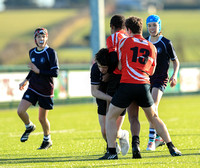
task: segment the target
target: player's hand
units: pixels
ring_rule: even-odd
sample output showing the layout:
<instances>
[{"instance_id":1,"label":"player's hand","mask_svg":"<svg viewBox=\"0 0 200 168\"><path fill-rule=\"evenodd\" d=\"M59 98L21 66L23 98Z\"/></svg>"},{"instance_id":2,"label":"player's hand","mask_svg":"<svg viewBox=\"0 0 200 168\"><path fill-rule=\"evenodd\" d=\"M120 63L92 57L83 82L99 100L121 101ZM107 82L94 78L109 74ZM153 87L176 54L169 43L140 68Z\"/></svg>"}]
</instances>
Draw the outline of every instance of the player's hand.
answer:
<instances>
[{"instance_id":1,"label":"player's hand","mask_svg":"<svg viewBox=\"0 0 200 168\"><path fill-rule=\"evenodd\" d=\"M169 81L170 85L170 87L175 87L177 83L177 78L176 78L173 76L172 76Z\"/></svg>"},{"instance_id":2,"label":"player's hand","mask_svg":"<svg viewBox=\"0 0 200 168\"><path fill-rule=\"evenodd\" d=\"M24 88L26 85L28 81L26 79L21 83L19 84L19 88L20 90L24 90Z\"/></svg>"},{"instance_id":3,"label":"player's hand","mask_svg":"<svg viewBox=\"0 0 200 168\"><path fill-rule=\"evenodd\" d=\"M36 64L30 63L28 64L28 68L37 74L41 73L40 72L40 70L34 65Z\"/></svg>"}]
</instances>

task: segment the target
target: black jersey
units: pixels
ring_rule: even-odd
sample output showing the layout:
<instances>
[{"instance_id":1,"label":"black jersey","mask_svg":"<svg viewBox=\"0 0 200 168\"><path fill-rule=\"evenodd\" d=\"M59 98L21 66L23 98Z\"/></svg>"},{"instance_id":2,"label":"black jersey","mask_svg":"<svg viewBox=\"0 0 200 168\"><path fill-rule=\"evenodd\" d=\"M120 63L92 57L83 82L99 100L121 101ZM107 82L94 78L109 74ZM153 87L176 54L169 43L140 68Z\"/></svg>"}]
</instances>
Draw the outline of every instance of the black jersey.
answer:
<instances>
[{"instance_id":1,"label":"black jersey","mask_svg":"<svg viewBox=\"0 0 200 168\"><path fill-rule=\"evenodd\" d=\"M42 96L47 97L53 97L54 92L54 86L53 77L57 77L58 76L58 72L59 66L58 61L57 54L54 49L51 48L47 46L41 51L37 51L37 49L36 47L30 50L29 52L29 56L31 61L40 71L40 72L41 73L37 74L32 71L30 71L27 77L25 78L29 80L29 84L28 89L30 89L36 93Z\"/></svg>"},{"instance_id":2,"label":"black jersey","mask_svg":"<svg viewBox=\"0 0 200 168\"><path fill-rule=\"evenodd\" d=\"M102 81L103 75L100 71L98 67L97 63L94 63L92 66L90 75L91 81L91 85L99 85L99 90L103 91L105 94L107 87L107 82L104 82Z\"/></svg>"},{"instance_id":3,"label":"black jersey","mask_svg":"<svg viewBox=\"0 0 200 168\"><path fill-rule=\"evenodd\" d=\"M156 72L152 75L154 76L150 76L150 80L151 84L154 83L158 82L161 83L165 83L165 85L168 81L168 71L170 62L170 58L172 61L174 60L178 57L177 56L174 49L171 41L162 36L160 36L157 42L152 42L157 49L157 63L155 71ZM150 40L150 36L146 38L146 39L151 42Z\"/></svg>"}]
</instances>

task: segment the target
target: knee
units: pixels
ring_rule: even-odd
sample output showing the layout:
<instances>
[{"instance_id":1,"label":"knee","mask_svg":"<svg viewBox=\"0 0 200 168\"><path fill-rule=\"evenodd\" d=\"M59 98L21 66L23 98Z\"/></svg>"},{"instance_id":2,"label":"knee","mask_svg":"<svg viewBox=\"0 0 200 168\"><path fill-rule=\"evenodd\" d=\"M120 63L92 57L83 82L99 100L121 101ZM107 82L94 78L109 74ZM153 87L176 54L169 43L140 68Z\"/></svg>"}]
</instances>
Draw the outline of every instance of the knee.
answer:
<instances>
[{"instance_id":1,"label":"knee","mask_svg":"<svg viewBox=\"0 0 200 168\"><path fill-rule=\"evenodd\" d=\"M26 112L20 108L18 108L17 113L19 116L23 114L24 113Z\"/></svg>"},{"instance_id":2,"label":"knee","mask_svg":"<svg viewBox=\"0 0 200 168\"><path fill-rule=\"evenodd\" d=\"M40 116L39 117L39 121L41 124L45 122L45 118Z\"/></svg>"}]
</instances>

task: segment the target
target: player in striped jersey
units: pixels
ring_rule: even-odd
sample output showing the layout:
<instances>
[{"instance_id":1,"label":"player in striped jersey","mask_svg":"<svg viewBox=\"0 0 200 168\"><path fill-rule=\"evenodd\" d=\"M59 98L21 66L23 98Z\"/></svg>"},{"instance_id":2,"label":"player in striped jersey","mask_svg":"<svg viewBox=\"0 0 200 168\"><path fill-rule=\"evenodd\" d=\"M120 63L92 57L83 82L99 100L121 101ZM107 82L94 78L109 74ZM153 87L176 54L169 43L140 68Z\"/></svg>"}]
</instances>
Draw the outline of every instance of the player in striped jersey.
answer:
<instances>
[{"instance_id":1,"label":"player in striped jersey","mask_svg":"<svg viewBox=\"0 0 200 168\"><path fill-rule=\"evenodd\" d=\"M175 86L177 82L177 78L179 67L179 61L171 41L167 39L162 35L161 30L161 21L159 16L155 15L151 15L146 19L146 23L147 29L150 35L146 39L152 43L154 44L154 45L157 49L157 65L155 71L155 72L151 77L150 75L151 90L152 96L154 100L155 105L157 114L158 114L158 107L168 81L169 81L171 87ZM159 135L156 135L156 131L152 123L150 121L149 134L149 141L147 146L147 150L151 150L151 151L155 150L158 146L164 145L164 141L162 139ZM169 80L168 73L170 61L171 60L173 64L173 73L170 79Z\"/></svg>"},{"instance_id":2,"label":"player in striped jersey","mask_svg":"<svg viewBox=\"0 0 200 168\"><path fill-rule=\"evenodd\" d=\"M52 143L50 135L50 125L49 121L47 117L49 110L53 109L53 105L54 87L53 77L58 77L59 68L57 54L54 49L51 48L47 45L48 35L47 29L43 28L37 28L34 33L34 38L36 47L29 51L30 62L28 66L30 71L25 80L19 85L19 90L23 90L26 84L29 82L28 88L24 94L22 99L18 107L17 113L25 125L26 129L24 133L21 138L21 142L24 142L28 140L29 134L35 130L36 126L30 121L28 113L26 111L31 105L35 106L38 101L39 107L39 120L41 124L43 129L44 135L43 141L41 145L38 149L47 149L52 146Z\"/></svg>"},{"instance_id":3,"label":"player in striped jersey","mask_svg":"<svg viewBox=\"0 0 200 168\"><path fill-rule=\"evenodd\" d=\"M148 76L153 75L155 69L156 63L156 49L153 44L144 39L142 35L142 19L137 17L129 17L126 21L125 25L128 33L131 37L121 40L119 47L119 69L122 69L122 76L120 82L120 86L113 98L109 107L108 113L106 117L106 127L108 146L108 150L109 152L99 159L105 160L110 159L118 159L115 146L116 136L116 118L134 101L143 109L149 121L153 123L156 129L160 136L164 139L167 144L169 151L172 156L180 156L181 152L176 149L173 144L171 140L170 136L166 127L162 120L156 115L155 111L154 102L152 96L150 92L150 80Z\"/></svg>"},{"instance_id":4,"label":"player in striped jersey","mask_svg":"<svg viewBox=\"0 0 200 168\"><path fill-rule=\"evenodd\" d=\"M110 53L111 57L115 58L115 54L116 56L119 60L118 56L117 52L118 52L118 46L121 39L129 37L125 29L125 17L121 15L115 15L111 17L110 23L111 35L108 37L106 43ZM130 106L127 108L129 121L130 122L132 138L132 150L136 149L135 146L139 145L140 141L139 140L140 124L138 119L138 115L139 107L135 104L137 103L132 102ZM110 75L108 85L107 93L112 96L114 95L119 86L121 77L121 72L117 67ZM141 158L140 154L136 155L133 157ZM128 152L128 150L126 147L126 152ZM125 116L125 110L123 113L124 113ZM126 143L127 142L123 143L126 144ZM118 59L117 62L118 64Z\"/></svg>"}]
</instances>

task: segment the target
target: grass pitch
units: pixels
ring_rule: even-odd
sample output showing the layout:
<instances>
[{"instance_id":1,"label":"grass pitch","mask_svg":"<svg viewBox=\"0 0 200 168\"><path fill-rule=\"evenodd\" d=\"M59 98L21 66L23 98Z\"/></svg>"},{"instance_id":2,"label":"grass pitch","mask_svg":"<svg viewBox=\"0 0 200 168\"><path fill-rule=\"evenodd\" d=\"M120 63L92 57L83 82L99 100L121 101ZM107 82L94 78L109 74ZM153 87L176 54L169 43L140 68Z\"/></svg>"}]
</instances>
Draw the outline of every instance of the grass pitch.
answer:
<instances>
[{"instance_id":1,"label":"grass pitch","mask_svg":"<svg viewBox=\"0 0 200 168\"><path fill-rule=\"evenodd\" d=\"M131 159L132 155L131 148L126 156L119 155L119 160L105 161L99 161L96 159L104 155L105 147L105 143L101 136L96 109L96 104L82 104L61 106L55 105L55 109L49 112L49 119L51 123L51 134L53 142L52 148L45 150L36 150L41 145L43 136L42 130L38 120L38 108L30 108L28 112L33 123L35 123L37 128L30 136L28 141L24 143L20 143L20 138L25 128L17 115L16 110L0 110L0 167L6 168L29 167L37 168L56 167L62 168L71 167L121 167L127 168L132 167L171 167L177 168L178 167L200 167L200 127L199 120L200 116L199 109L200 94L195 96L169 97L164 97L161 101L159 108L159 114L167 126L173 142L178 149L182 152L183 156L179 157L171 157L166 146L166 145L158 148L153 152L146 151L146 147L148 139L148 123L143 111L140 108L140 119L141 127L140 138L142 159ZM130 132L127 114L122 128L128 130Z\"/></svg>"}]
</instances>

